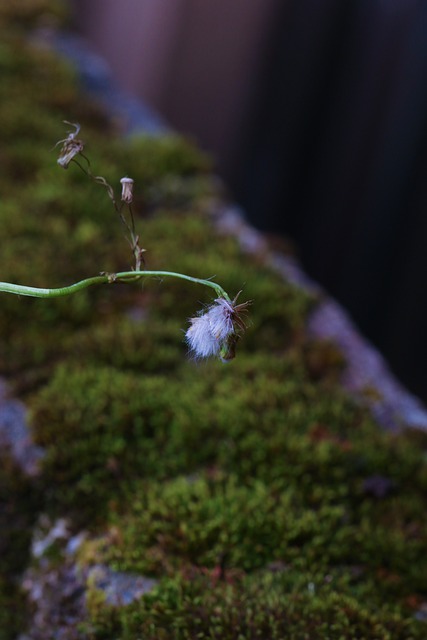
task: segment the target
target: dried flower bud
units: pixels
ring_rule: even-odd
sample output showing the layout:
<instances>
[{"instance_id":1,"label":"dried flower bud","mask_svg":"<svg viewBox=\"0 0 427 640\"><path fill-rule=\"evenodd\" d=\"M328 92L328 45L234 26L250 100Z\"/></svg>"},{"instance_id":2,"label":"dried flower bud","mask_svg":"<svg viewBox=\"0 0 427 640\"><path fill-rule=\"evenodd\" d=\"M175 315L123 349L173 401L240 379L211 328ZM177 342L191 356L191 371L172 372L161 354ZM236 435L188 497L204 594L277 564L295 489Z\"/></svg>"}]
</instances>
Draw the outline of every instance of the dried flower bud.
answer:
<instances>
[{"instance_id":1,"label":"dried flower bud","mask_svg":"<svg viewBox=\"0 0 427 640\"><path fill-rule=\"evenodd\" d=\"M63 143L57 162L59 165L65 169L67 169L69 164L74 157L83 151L84 147L83 141L76 138L80 130L80 125L63 121L67 124L70 124L75 127L75 132L70 132L67 138L58 142L57 144Z\"/></svg>"},{"instance_id":2,"label":"dried flower bud","mask_svg":"<svg viewBox=\"0 0 427 640\"><path fill-rule=\"evenodd\" d=\"M123 177L120 181L122 188L121 200L127 204L131 204L133 200L133 190L134 180L127 177Z\"/></svg>"},{"instance_id":3,"label":"dried flower bud","mask_svg":"<svg viewBox=\"0 0 427 640\"><path fill-rule=\"evenodd\" d=\"M57 161L58 164L65 169L67 169L69 164L73 158L83 150L84 146L81 140L73 140L64 143Z\"/></svg>"},{"instance_id":4,"label":"dried flower bud","mask_svg":"<svg viewBox=\"0 0 427 640\"><path fill-rule=\"evenodd\" d=\"M222 362L226 363L235 358L236 352L236 347L240 336L235 332L228 337L221 347L220 351L219 356Z\"/></svg>"},{"instance_id":5,"label":"dried flower bud","mask_svg":"<svg viewBox=\"0 0 427 640\"><path fill-rule=\"evenodd\" d=\"M195 318L190 318L190 326L186 333L186 341L195 357L202 358L217 355L225 362L235 358L235 347L240 334L246 327L241 315L246 309L249 303L235 305L236 299L232 302L223 298L219 298L209 307L205 313Z\"/></svg>"}]
</instances>

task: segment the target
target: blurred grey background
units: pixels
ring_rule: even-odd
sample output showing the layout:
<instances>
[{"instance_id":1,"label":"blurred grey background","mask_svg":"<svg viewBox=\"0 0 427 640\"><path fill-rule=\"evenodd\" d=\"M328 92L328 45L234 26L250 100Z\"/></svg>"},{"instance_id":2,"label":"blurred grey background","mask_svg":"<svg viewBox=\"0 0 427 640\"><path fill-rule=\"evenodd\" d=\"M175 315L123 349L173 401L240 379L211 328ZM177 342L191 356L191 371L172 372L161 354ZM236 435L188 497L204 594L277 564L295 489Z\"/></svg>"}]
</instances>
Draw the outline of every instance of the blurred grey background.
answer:
<instances>
[{"instance_id":1,"label":"blurred grey background","mask_svg":"<svg viewBox=\"0 0 427 640\"><path fill-rule=\"evenodd\" d=\"M362 331L382 351L401 380L417 394L427 400L427 343L424 334L427 318L426 286L427 272L427 2L421 0L217 0L72 0L75 28L88 39L93 49L106 58L120 87L149 104L177 130L190 135L216 158L217 170L254 225L267 232L291 237L305 269L346 307Z\"/></svg>"}]
</instances>

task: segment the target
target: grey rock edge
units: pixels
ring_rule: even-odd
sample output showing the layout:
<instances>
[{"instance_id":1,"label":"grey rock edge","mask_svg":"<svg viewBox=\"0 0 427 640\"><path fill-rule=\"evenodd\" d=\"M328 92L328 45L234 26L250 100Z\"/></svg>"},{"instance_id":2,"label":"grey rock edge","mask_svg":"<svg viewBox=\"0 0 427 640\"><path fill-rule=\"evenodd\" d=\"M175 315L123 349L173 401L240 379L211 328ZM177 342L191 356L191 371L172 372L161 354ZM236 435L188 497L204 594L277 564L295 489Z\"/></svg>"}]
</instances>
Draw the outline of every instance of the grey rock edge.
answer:
<instances>
[{"instance_id":1,"label":"grey rock edge","mask_svg":"<svg viewBox=\"0 0 427 640\"><path fill-rule=\"evenodd\" d=\"M112 74L107 64L103 58L91 50L85 39L69 32L59 32L55 29L45 28L36 30L33 34L31 39L37 46L47 48L56 52L61 56L69 60L77 70L81 86L84 92L103 106L112 119L118 122L123 133L127 135L140 131L153 135L160 135L171 130L160 116L147 106L120 89L115 82Z\"/></svg>"},{"instance_id":2,"label":"grey rock edge","mask_svg":"<svg viewBox=\"0 0 427 640\"><path fill-rule=\"evenodd\" d=\"M331 341L338 345L346 360L346 365L341 381L344 388L361 403L368 406L377 420L384 428L395 431L405 427L427 430L427 411L419 399L407 391L391 372L384 358L358 331L349 316L341 306L324 292L320 286L308 277L293 258L280 253L270 251L263 235L246 222L244 213L239 207L222 204L218 206L215 216L218 230L235 236L245 252L264 255L265 261L288 281L303 290L313 293L321 299L308 321L307 329L311 336ZM368 393L375 388L376 394Z\"/></svg>"},{"instance_id":3,"label":"grey rock edge","mask_svg":"<svg viewBox=\"0 0 427 640\"><path fill-rule=\"evenodd\" d=\"M21 583L34 612L27 631L20 636L18 640L44 640L51 637L57 640L85 640L90 629L81 625L87 622L86 596L88 587L94 588L101 593L106 604L115 607L125 606L140 598L157 584L156 580L128 573L114 571L104 565L80 566L76 559L76 554L87 536L84 531L72 536L70 524L65 518L51 523L46 516L41 516L33 534L32 555L32 565L24 574ZM44 553L53 547L61 554L61 562L56 561L52 563Z\"/></svg>"},{"instance_id":4,"label":"grey rock edge","mask_svg":"<svg viewBox=\"0 0 427 640\"><path fill-rule=\"evenodd\" d=\"M263 257L264 261L289 281L301 289L316 294L320 301L308 322L308 331L312 336L332 341L338 345L346 358L347 364L342 379L343 386L358 400L369 407L380 424L391 431L409 427L427 430L427 412L422 403L397 381L379 352L360 335L346 312L313 281L309 279L294 258L270 250L263 235L247 223L244 213L239 207L219 201L212 201L209 212L219 233L234 235L245 252ZM77 626L86 619L86 594L88 583L100 590L109 604L116 606L128 604L153 588L157 581L140 576L113 571L104 565L79 568L74 557L86 536L85 532L72 536L65 519L50 523L41 516L39 524L35 530L32 551L33 565L23 576L22 585L34 607L34 613L27 632L21 635L19 640L45 640L47 631L58 640L79 640L84 637ZM79 72L83 89L101 103L112 116L120 121L125 134L146 133L153 135L161 135L170 131L166 123L147 107L118 89L104 60L90 50L85 41L75 35L44 31L33 35L37 44L50 47L73 62ZM25 406L9 394L5 382L0 380L0 446L9 448L14 458L27 476L32 477L37 475L43 451L32 442L27 423ZM44 554L53 544L60 545L64 561L62 565L53 567ZM367 391L374 387L379 396L374 400Z\"/></svg>"}]
</instances>

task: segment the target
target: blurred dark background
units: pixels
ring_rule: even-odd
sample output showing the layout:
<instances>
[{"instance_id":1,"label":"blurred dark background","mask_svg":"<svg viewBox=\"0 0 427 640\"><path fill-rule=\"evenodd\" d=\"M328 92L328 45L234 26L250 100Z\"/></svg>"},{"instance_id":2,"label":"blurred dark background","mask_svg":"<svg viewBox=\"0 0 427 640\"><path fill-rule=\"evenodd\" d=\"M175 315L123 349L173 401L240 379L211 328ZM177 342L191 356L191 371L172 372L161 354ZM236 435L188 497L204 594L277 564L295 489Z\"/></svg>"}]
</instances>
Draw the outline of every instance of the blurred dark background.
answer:
<instances>
[{"instance_id":1,"label":"blurred dark background","mask_svg":"<svg viewBox=\"0 0 427 640\"><path fill-rule=\"evenodd\" d=\"M427 401L427 342L424 337L427 314L426 290L427 276L427 6L425 0L223 0L121 0L73 0L75 25L108 61L120 86L153 106L175 129L191 135L216 158L217 166L233 197L244 207L252 224L265 231L291 237L305 270L346 307L361 330L383 353L402 382Z\"/></svg>"}]
</instances>

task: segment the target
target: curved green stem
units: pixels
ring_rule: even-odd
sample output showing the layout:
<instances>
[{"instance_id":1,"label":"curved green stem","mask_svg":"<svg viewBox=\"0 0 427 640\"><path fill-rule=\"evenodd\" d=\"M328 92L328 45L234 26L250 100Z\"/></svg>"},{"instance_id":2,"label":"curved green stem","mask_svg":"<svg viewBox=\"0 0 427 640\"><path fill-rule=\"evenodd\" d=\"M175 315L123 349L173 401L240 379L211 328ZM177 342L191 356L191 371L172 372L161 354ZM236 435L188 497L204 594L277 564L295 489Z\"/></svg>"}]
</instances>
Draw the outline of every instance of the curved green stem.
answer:
<instances>
[{"instance_id":1,"label":"curved green stem","mask_svg":"<svg viewBox=\"0 0 427 640\"><path fill-rule=\"evenodd\" d=\"M94 285L103 284L110 284L116 282L135 282L144 277L172 277L187 280L194 283L203 285L214 289L218 296L230 301L229 296L221 286L214 282L174 272L164 271L129 271L110 274L104 274L82 280L66 287L56 288L51 289L34 287L4 282L0 282L0 293L4 293L41 298L51 298L64 296L72 294Z\"/></svg>"}]
</instances>

